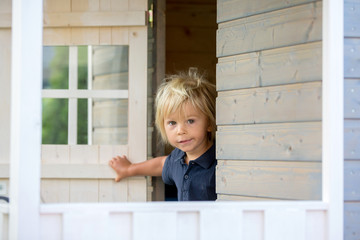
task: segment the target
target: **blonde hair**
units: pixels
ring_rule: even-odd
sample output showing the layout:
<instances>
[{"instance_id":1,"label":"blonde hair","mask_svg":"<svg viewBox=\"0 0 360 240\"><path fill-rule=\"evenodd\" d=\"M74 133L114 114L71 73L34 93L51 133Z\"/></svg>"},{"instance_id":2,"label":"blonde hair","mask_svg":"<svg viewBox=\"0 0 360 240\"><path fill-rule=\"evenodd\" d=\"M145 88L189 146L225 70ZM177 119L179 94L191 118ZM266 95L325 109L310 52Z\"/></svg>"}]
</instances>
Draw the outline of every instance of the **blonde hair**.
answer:
<instances>
[{"instance_id":1,"label":"blonde hair","mask_svg":"<svg viewBox=\"0 0 360 240\"><path fill-rule=\"evenodd\" d=\"M164 119L170 114L182 109L187 102L191 103L194 108L202 112L208 119L211 129L208 140L212 142L215 138L216 127L215 114L215 109L216 89L215 85L209 82L198 72L196 68L190 68L188 73L182 72L176 75L168 76L160 86L157 92L155 103L156 110L155 123L159 131L164 142L168 144L168 141L165 130Z\"/></svg>"}]
</instances>

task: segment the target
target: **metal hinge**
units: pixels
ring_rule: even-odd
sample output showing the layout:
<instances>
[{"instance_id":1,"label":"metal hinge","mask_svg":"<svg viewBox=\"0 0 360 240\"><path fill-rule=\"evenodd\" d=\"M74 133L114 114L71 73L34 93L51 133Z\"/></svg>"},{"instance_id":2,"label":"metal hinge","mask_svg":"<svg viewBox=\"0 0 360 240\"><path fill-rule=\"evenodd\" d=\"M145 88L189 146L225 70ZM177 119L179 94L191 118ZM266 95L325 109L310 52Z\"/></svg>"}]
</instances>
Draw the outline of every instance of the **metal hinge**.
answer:
<instances>
[{"instance_id":1,"label":"metal hinge","mask_svg":"<svg viewBox=\"0 0 360 240\"><path fill-rule=\"evenodd\" d=\"M151 27L152 29L153 27L153 20L154 22L153 13L153 4L151 4L151 6L149 10L148 11L148 21Z\"/></svg>"}]
</instances>

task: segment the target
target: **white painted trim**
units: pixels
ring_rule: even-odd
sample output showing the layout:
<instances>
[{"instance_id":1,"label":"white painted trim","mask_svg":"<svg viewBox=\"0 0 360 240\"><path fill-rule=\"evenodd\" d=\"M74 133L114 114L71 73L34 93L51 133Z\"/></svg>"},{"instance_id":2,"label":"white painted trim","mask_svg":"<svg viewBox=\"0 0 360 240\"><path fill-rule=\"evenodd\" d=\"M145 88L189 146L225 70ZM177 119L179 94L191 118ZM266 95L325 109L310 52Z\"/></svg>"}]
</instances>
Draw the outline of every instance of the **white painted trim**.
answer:
<instances>
[{"instance_id":1,"label":"white painted trim","mask_svg":"<svg viewBox=\"0 0 360 240\"><path fill-rule=\"evenodd\" d=\"M93 102L92 98L88 98L88 128L87 132L88 138L88 144L91 145L92 145L92 139L93 135L92 133L93 129L92 112L93 106ZM92 90L93 73L92 68L93 68L92 63L92 46L88 46L88 60L87 64L88 68L88 75L87 79L88 83L88 90Z\"/></svg>"},{"instance_id":2,"label":"white painted trim","mask_svg":"<svg viewBox=\"0 0 360 240\"><path fill-rule=\"evenodd\" d=\"M77 114L78 110L78 100L74 98L70 98L69 100L68 98L68 143L69 145L73 145L77 144L77 122L78 118ZM69 89L70 91L79 89L78 88L78 47L76 46L70 46L69 49L69 80L68 78L69 85Z\"/></svg>"},{"instance_id":3,"label":"white painted trim","mask_svg":"<svg viewBox=\"0 0 360 240\"><path fill-rule=\"evenodd\" d=\"M45 98L95 98L114 99L127 99L129 94L128 95L128 90L70 90L50 89L46 89L42 90L42 97Z\"/></svg>"},{"instance_id":4,"label":"white painted trim","mask_svg":"<svg viewBox=\"0 0 360 240\"><path fill-rule=\"evenodd\" d=\"M12 39L11 48L12 52L11 71L11 130L10 153L10 208L9 231L9 239L40 239L40 218L39 214L40 198L40 170L41 148L41 99L42 77L42 49L43 11L43 1L39 0L30 1L24 0L12 0Z\"/></svg>"},{"instance_id":5,"label":"white painted trim","mask_svg":"<svg viewBox=\"0 0 360 240\"><path fill-rule=\"evenodd\" d=\"M343 146L344 142L343 134L344 122L343 105L343 88L344 82L343 67L344 63L343 40L344 36L343 31L343 13L343 1L333 0L323 0L323 56L322 60L323 64L323 103L322 107L323 111L322 115L323 119L322 141L323 141L322 155L323 167L322 173L323 179L322 187L323 201L329 205L328 214L327 239L343 239L343 189L344 185L343 180Z\"/></svg>"}]
</instances>

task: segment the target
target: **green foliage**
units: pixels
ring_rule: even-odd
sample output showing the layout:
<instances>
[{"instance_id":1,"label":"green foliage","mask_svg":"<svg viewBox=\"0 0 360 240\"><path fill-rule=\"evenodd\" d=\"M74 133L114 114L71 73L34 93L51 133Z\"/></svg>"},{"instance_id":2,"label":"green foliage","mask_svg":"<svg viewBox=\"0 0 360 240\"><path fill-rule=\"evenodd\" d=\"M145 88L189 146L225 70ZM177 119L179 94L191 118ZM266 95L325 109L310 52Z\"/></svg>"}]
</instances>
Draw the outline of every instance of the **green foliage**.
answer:
<instances>
[{"instance_id":1,"label":"green foliage","mask_svg":"<svg viewBox=\"0 0 360 240\"><path fill-rule=\"evenodd\" d=\"M43 113L42 120L43 124L42 129L42 144L67 144L68 132L68 99L43 99ZM51 60L48 71L49 71L49 77L48 82L44 82L44 88L55 89L68 89L69 63L69 47L54 47L54 54ZM87 100L83 99L79 99L78 104L78 144L87 144ZM78 48L78 89L87 89L87 47L83 46Z\"/></svg>"}]
</instances>

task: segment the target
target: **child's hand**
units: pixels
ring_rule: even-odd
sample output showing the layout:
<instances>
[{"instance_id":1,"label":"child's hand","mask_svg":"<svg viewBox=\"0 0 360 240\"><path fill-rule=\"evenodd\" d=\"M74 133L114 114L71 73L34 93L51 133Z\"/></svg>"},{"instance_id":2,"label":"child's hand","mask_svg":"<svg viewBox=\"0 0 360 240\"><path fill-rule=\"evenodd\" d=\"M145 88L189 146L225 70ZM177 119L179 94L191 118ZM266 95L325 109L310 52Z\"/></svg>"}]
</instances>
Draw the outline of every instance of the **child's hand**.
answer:
<instances>
[{"instance_id":1,"label":"child's hand","mask_svg":"<svg viewBox=\"0 0 360 240\"><path fill-rule=\"evenodd\" d=\"M117 174L117 176L115 179L116 182L119 182L120 180L129 176L128 171L129 167L131 166L131 162L129 161L125 155L121 157L119 156L117 156L113 158L109 161L109 165L114 169Z\"/></svg>"}]
</instances>

